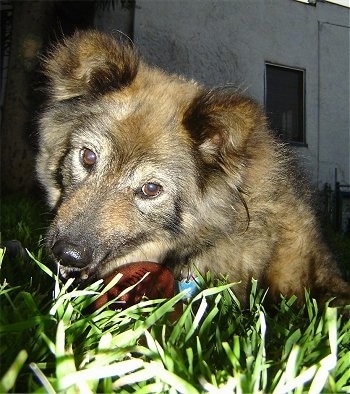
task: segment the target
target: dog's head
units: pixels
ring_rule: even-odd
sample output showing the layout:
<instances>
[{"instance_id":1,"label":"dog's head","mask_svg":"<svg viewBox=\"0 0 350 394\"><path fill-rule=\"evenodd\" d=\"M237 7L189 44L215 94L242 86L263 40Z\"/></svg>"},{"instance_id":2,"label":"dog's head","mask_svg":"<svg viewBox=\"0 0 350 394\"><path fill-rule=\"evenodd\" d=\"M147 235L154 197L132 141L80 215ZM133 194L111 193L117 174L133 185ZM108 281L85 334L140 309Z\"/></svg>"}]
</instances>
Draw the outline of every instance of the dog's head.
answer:
<instances>
[{"instance_id":1,"label":"dog's head","mask_svg":"<svg viewBox=\"0 0 350 394\"><path fill-rule=\"evenodd\" d=\"M56 214L48 235L48 243L61 267L63 276L73 275L85 279L94 274L102 276L125 263L145 260L171 264L179 262L185 264L192 257L211 245L227 225L237 225L233 217L243 188L246 168L249 164L250 135L254 132L258 144L259 134L255 132L265 127L263 116L254 103L225 88L208 91L194 83L162 72L145 64L130 44L118 42L108 35L92 31L76 33L54 49L45 62L45 72L48 78L48 104L40 119L40 148L37 164L38 176L47 192L49 202Z\"/></svg>"}]
</instances>

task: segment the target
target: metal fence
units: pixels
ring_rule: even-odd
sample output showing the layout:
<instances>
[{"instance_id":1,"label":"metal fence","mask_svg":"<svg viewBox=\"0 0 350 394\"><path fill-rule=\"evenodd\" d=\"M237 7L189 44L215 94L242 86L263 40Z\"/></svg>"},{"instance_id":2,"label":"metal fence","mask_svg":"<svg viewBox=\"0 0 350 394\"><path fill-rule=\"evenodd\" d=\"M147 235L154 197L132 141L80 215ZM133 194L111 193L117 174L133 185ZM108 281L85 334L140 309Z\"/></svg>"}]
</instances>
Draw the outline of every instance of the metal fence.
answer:
<instances>
[{"instance_id":1,"label":"metal fence","mask_svg":"<svg viewBox=\"0 0 350 394\"><path fill-rule=\"evenodd\" d=\"M341 182L335 182L334 188L332 189L331 185L326 183L323 192L323 200L324 202L323 207L325 215L326 220L333 226L335 230L343 233L350 234L350 185L344 184L339 183Z\"/></svg>"}]
</instances>

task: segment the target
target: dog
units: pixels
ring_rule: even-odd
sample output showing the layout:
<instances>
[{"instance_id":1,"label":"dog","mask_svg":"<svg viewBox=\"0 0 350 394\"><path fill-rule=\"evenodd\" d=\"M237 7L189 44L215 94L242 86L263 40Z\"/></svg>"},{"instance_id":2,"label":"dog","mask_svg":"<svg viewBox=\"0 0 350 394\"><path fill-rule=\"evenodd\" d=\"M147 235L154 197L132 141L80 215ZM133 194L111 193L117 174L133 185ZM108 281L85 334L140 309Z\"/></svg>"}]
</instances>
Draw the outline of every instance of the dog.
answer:
<instances>
[{"instance_id":1,"label":"dog","mask_svg":"<svg viewBox=\"0 0 350 394\"><path fill-rule=\"evenodd\" d=\"M195 82L163 71L145 63L131 43L116 39L105 33L92 30L77 32L54 47L44 61L48 98L39 120L39 151L37 161L37 175L46 191L49 204L56 213L46 237L63 278L75 277L80 284L109 275L122 265L133 262L149 261L167 265L177 277L186 277L196 269L202 273L209 271L218 277L225 274L230 282L239 282L234 288L237 298L245 305L251 288L251 279L255 278L261 287L267 289L271 301L278 302L281 294L287 297L294 295L303 301L306 288L321 303L334 296L339 304L350 304L350 285L344 280L320 233L312 204L310 188L297 169L297 164L287 145L282 143L269 128L265 114L257 103L230 86L208 89Z\"/></svg>"}]
</instances>

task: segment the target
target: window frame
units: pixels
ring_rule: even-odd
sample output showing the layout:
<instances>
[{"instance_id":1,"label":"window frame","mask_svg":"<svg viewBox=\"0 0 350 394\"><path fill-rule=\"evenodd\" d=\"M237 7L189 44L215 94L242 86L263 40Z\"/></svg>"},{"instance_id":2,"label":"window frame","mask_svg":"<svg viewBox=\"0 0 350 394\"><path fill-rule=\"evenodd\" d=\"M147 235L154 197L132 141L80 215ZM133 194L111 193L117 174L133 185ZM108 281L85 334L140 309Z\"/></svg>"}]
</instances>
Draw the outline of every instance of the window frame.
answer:
<instances>
[{"instance_id":1,"label":"window frame","mask_svg":"<svg viewBox=\"0 0 350 394\"><path fill-rule=\"evenodd\" d=\"M298 141L292 140L285 138L284 134L281 134L281 138L284 142L294 146L298 146L307 147L306 132L306 69L298 67L289 66L269 61L265 61L264 69L264 106L268 120L269 116L267 110L267 93L268 89L267 82L267 77L268 67L274 67L282 70L284 69L293 71L300 72L302 76L302 91L299 97L302 99L302 123L301 121L302 128L301 133L302 137L302 141ZM276 134L278 133L271 128Z\"/></svg>"}]
</instances>

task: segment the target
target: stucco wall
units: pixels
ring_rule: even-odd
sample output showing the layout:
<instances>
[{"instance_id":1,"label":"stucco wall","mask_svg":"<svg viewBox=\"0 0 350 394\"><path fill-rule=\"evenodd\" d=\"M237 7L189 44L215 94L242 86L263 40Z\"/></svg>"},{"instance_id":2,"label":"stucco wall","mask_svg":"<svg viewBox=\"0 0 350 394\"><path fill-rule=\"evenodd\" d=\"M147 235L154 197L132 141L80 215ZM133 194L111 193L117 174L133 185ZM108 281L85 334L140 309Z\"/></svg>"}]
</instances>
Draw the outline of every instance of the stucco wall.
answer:
<instances>
[{"instance_id":1,"label":"stucco wall","mask_svg":"<svg viewBox=\"0 0 350 394\"><path fill-rule=\"evenodd\" d=\"M350 108L349 100L350 92L349 67L349 39L350 29L338 25L326 23L319 23L319 49L320 47L319 60L319 167L321 179L334 179L334 169L337 168L338 180L341 183L350 184L349 154L350 150L349 112Z\"/></svg>"},{"instance_id":2,"label":"stucco wall","mask_svg":"<svg viewBox=\"0 0 350 394\"><path fill-rule=\"evenodd\" d=\"M325 181L334 184L334 167L338 168L339 181L350 184L349 163L349 17L349 9L335 5L318 2L316 7L290 0L277 1L273 0L237 0L225 1L203 0L137 0L134 24L134 39L144 56L151 62L171 72L180 73L189 78L194 78L209 86L231 83L241 88L263 104L264 100L264 69L265 61L306 69L306 136L307 148L296 148L309 169L313 180L321 188Z\"/></svg>"}]
</instances>

